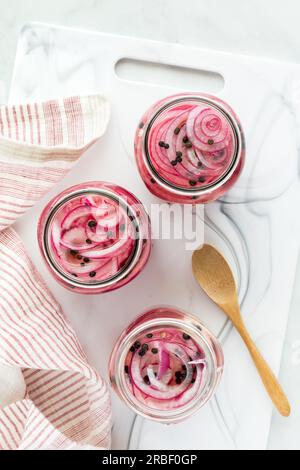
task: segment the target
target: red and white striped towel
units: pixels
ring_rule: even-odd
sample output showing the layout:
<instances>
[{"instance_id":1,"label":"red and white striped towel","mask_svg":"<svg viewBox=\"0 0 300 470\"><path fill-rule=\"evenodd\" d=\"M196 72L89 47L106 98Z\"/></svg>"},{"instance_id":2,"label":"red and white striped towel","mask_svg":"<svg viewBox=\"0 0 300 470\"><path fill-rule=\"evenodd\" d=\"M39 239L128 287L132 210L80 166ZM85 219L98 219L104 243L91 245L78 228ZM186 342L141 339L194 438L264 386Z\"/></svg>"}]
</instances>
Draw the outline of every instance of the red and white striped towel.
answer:
<instances>
[{"instance_id":1,"label":"red and white striped towel","mask_svg":"<svg viewBox=\"0 0 300 470\"><path fill-rule=\"evenodd\" d=\"M22 370L26 385L26 397L22 400L0 409L0 449L71 449L110 448L110 400L107 386L95 370L88 365L86 358L73 330L65 319L60 307L52 296L27 255L22 242L16 233L10 226L57 182L65 175L87 148L105 132L109 118L109 106L106 100L100 96L76 97L39 104L6 107L0 108L0 364L17 367Z\"/></svg>"}]
</instances>

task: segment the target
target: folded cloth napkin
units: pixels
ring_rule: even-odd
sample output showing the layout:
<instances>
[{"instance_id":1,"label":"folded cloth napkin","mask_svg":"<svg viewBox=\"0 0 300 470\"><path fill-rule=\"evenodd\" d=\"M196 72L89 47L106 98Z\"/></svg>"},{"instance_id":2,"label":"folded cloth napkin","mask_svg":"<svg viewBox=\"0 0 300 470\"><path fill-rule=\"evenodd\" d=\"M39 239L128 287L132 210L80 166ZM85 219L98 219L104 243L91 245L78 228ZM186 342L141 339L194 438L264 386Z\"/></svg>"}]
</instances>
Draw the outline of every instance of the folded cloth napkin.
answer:
<instances>
[{"instance_id":1,"label":"folded cloth napkin","mask_svg":"<svg viewBox=\"0 0 300 470\"><path fill-rule=\"evenodd\" d=\"M60 307L50 293L28 256L20 238L10 226L57 182L65 175L87 148L105 132L109 119L109 105L103 97L97 96L75 97L38 104L4 107L0 108L0 371L11 374L9 381L15 380L18 387L11 385L13 392L11 397L5 397L0 405L0 449L77 449L110 448L110 401L107 386L94 369L90 367L73 330L65 319ZM2 385L8 379L2 376ZM27 390L22 387L23 377Z\"/></svg>"},{"instance_id":2,"label":"folded cloth napkin","mask_svg":"<svg viewBox=\"0 0 300 470\"><path fill-rule=\"evenodd\" d=\"M20 368L16 367L0 365L0 409L5 407L24 398L26 393L26 386L23 374Z\"/></svg>"}]
</instances>

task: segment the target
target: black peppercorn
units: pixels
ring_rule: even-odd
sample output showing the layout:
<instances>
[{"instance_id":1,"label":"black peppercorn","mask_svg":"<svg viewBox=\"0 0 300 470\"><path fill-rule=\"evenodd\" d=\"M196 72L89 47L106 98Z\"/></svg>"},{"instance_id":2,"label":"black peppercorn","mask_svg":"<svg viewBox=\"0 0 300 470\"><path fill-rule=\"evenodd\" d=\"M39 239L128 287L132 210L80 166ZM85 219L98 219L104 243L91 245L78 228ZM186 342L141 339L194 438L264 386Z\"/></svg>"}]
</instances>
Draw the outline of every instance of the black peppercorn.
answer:
<instances>
[{"instance_id":1,"label":"black peppercorn","mask_svg":"<svg viewBox=\"0 0 300 470\"><path fill-rule=\"evenodd\" d=\"M88 226L91 228L95 228L97 226L97 222L92 220L90 222L89 220Z\"/></svg>"},{"instance_id":2,"label":"black peppercorn","mask_svg":"<svg viewBox=\"0 0 300 470\"><path fill-rule=\"evenodd\" d=\"M184 333L183 334L183 339L186 341L190 340L191 338L188 334Z\"/></svg>"}]
</instances>

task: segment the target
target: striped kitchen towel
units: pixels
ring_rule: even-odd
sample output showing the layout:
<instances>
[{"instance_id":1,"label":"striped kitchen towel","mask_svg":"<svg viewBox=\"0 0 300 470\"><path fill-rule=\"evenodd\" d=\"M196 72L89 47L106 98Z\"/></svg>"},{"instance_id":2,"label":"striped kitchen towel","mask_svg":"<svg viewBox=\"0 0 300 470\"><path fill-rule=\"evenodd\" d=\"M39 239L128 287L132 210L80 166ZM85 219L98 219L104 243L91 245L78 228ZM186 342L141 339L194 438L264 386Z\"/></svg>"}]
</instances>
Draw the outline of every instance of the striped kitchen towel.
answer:
<instances>
[{"instance_id":1,"label":"striped kitchen towel","mask_svg":"<svg viewBox=\"0 0 300 470\"><path fill-rule=\"evenodd\" d=\"M105 132L109 119L109 105L103 97L97 96L75 97L43 103L0 108L0 365L18 368L22 371L26 387L25 396L18 401L0 408L0 449L104 449L110 447L110 400L107 386L95 370L91 368L73 330L67 322L59 305L52 296L27 255L22 242L11 226L16 220L63 177L88 147L92 144Z\"/></svg>"}]
</instances>

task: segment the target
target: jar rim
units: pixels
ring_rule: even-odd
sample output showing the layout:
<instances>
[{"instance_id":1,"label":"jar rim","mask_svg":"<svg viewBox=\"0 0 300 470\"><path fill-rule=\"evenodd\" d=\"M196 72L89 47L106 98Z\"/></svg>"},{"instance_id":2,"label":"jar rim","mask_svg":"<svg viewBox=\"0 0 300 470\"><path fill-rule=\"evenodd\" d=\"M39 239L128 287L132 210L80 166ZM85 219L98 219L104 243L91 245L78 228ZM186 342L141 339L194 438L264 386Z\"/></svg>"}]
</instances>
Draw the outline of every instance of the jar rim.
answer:
<instances>
[{"instance_id":1,"label":"jar rim","mask_svg":"<svg viewBox=\"0 0 300 470\"><path fill-rule=\"evenodd\" d=\"M148 320L141 324L137 324L123 339L121 345L116 345L114 352L116 351L114 381L117 389L122 398L128 406L134 409L137 413L145 418L164 423L174 423L185 419L192 415L202 407L212 396L218 383L218 366L215 351L203 333L201 327L206 328L199 319L185 312L180 311L193 320L197 320L198 329L194 324L178 319L164 317ZM130 346L134 343L135 339L149 329L158 328L163 326L177 328L183 330L191 335L191 336L204 350L209 369L206 379L205 385L201 388L201 392L196 394L191 402L177 409L169 410L160 410L148 407L137 400L130 393L126 384L125 362Z\"/></svg>"},{"instance_id":2,"label":"jar rim","mask_svg":"<svg viewBox=\"0 0 300 470\"><path fill-rule=\"evenodd\" d=\"M142 157L148 171L157 184L161 186L166 190L178 196L187 196L200 197L210 193L212 190L216 190L224 185L233 175L241 159L244 145L244 139L242 131L238 121L235 117L233 112L229 113L222 104L222 100L216 97L220 102L216 103L212 95L181 94L169 97L159 108L154 111L143 128L142 143ZM235 140L235 151L230 165L226 171L217 181L199 188L187 188L179 187L171 183L160 175L154 167L149 154L148 143L148 138L153 124L160 114L174 104L186 101L194 101L192 100L206 103L213 107L223 114L231 127ZM231 109L224 101L224 105Z\"/></svg>"},{"instance_id":3,"label":"jar rim","mask_svg":"<svg viewBox=\"0 0 300 470\"><path fill-rule=\"evenodd\" d=\"M141 222L132 208L125 199L118 195L112 190L105 188L98 189L100 188L93 187L93 183L90 183L90 185L80 189L76 186L74 190L65 195L61 193L47 216L43 230L42 241L42 247L43 253L50 267L60 279L67 283L71 286L75 288L79 287L93 291L97 289L110 287L127 277L139 261L143 247L143 239L141 236ZM98 281L91 283L80 282L77 278L72 278L62 271L51 255L51 251L49 247L48 233L50 225L54 218L60 208L73 199L84 194L92 194L90 193L103 195L121 204L134 219L131 223L135 225L137 237L131 257L129 261L121 271L111 278L103 281Z\"/></svg>"}]
</instances>

